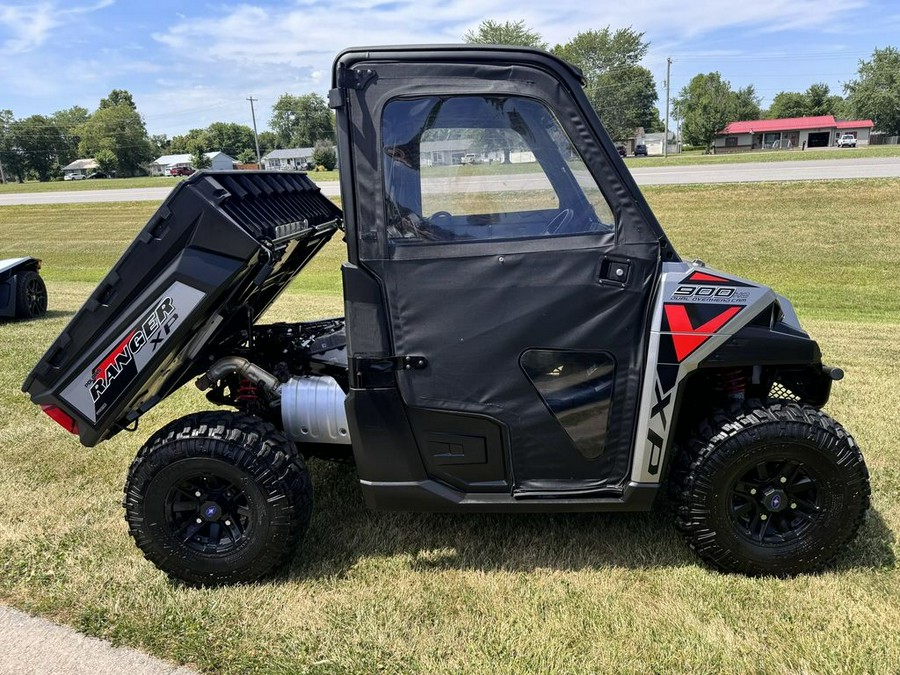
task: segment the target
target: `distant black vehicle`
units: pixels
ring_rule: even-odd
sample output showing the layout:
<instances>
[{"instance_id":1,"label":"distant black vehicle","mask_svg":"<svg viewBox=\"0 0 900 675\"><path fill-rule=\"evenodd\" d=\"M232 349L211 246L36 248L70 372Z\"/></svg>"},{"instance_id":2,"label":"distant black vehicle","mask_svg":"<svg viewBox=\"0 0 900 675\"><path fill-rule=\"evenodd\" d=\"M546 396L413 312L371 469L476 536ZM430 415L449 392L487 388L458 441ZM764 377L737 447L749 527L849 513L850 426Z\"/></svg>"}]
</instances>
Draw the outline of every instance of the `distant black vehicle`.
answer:
<instances>
[{"instance_id":1,"label":"distant black vehicle","mask_svg":"<svg viewBox=\"0 0 900 675\"><path fill-rule=\"evenodd\" d=\"M99 171L87 175L87 179L99 179L108 178L108 176L105 172Z\"/></svg>"},{"instance_id":2,"label":"distant black vehicle","mask_svg":"<svg viewBox=\"0 0 900 675\"><path fill-rule=\"evenodd\" d=\"M645 157L648 156L646 145L642 144L639 144L635 146L634 157L643 156Z\"/></svg>"},{"instance_id":3,"label":"distant black vehicle","mask_svg":"<svg viewBox=\"0 0 900 675\"><path fill-rule=\"evenodd\" d=\"M12 318L29 319L36 318L44 314L47 309L47 289L39 273L41 261L31 257L24 257L0 260L0 318Z\"/></svg>"}]
</instances>

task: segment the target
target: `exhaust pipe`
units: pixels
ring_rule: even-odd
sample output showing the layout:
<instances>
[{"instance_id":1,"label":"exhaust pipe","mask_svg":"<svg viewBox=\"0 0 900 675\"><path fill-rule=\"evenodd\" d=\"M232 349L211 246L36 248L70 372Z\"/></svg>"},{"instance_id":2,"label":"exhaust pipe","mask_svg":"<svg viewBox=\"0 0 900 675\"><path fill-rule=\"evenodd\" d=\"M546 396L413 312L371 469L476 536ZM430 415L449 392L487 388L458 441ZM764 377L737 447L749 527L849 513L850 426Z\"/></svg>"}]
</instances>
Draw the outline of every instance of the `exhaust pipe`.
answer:
<instances>
[{"instance_id":1,"label":"exhaust pipe","mask_svg":"<svg viewBox=\"0 0 900 675\"><path fill-rule=\"evenodd\" d=\"M274 400L280 399L281 383L276 377L243 357L232 356L223 358L215 362L204 375L197 379L196 386L202 391L210 388L213 384L230 375L236 375L241 378L250 380L262 389Z\"/></svg>"}]
</instances>

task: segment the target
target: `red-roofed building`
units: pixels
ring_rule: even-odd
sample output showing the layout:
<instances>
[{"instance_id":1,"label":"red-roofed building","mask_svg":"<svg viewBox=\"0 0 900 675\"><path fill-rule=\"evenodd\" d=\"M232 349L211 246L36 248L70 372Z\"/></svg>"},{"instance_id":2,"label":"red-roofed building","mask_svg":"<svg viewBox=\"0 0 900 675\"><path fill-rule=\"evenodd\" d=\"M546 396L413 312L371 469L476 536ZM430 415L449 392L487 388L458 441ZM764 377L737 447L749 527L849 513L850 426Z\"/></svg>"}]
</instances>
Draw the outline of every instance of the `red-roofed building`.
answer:
<instances>
[{"instance_id":1,"label":"red-roofed building","mask_svg":"<svg viewBox=\"0 0 900 675\"><path fill-rule=\"evenodd\" d=\"M838 121L832 115L822 116L730 122L715 138L715 153L746 151L758 149L784 149L826 147L834 145L842 134L849 133L856 137L858 145L868 145L870 132L874 126L872 120Z\"/></svg>"}]
</instances>

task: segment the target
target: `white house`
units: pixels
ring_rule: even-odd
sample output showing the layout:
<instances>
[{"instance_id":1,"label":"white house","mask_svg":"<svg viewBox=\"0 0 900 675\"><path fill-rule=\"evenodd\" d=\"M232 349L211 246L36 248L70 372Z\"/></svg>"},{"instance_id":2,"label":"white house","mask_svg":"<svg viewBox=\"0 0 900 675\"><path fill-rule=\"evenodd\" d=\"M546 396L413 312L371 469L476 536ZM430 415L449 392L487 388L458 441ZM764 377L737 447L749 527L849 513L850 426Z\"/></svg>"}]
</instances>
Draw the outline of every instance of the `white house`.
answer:
<instances>
[{"instance_id":1,"label":"white house","mask_svg":"<svg viewBox=\"0 0 900 675\"><path fill-rule=\"evenodd\" d=\"M308 148L293 148L272 150L261 158L262 169L273 170L302 170L307 162L311 163L314 148L310 147Z\"/></svg>"},{"instance_id":2,"label":"white house","mask_svg":"<svg viewBox=\"0 0 900 675\"><path fill-rule=\"evenodd\" d=\"M84 178L91 173L99 170L99 166L93 158L87 158L73 161L62 169L65 179L70 180L76 177Z\"/></svg>"},{"instance_id":3,"label":"white house","mask_svg":"<svg viewBox=\"0 0 900 675\"><path fill-rule=\"evenodd\" d=\"M175 154L162 156L153 161L148 167L150 174L154 176L169 175L172 170L178 168L193 168L191 154ZM236 160L223 152L208 152L204 155L210 160L211 164L210 169L215 170L232 170Z\"/></svg>"}]
</instances>

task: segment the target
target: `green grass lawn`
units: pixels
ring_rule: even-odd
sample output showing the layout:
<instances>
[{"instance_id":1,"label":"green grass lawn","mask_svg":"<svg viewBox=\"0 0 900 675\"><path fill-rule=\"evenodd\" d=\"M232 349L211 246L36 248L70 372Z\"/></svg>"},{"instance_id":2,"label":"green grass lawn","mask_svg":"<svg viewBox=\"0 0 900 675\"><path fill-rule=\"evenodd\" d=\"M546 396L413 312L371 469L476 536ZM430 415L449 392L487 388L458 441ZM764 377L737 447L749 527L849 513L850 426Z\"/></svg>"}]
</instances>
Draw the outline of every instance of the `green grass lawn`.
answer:
<instances>
[{"instance_id":1,"label":"green grass lawn","mask_svg":"<svg viewBox=\"0 0 900 675\"><path fill-rule=\"evenodd\" d=\"M79 630L211 672L242 673L497 673L670 673L894 673L900 660L900 575L896 534L900 528L900 448L895 438L900 390L900 300L894 291L900 260L900 180L858 181L647 188L646 194L679 253L771 285L794 300L801 320L819 341L826 361L846 368L847 378L836 385L827 409L856 436L872 473L873 507L859 537L828 572L783 580L723 575L703 567L678 538L664 508L650 514L496 515L383 514L365 510L352 468L311 461L317 505L305 546L282 577L247 586L197 590L174 584L143 559L128 537L120 505L123 477L136 450L152 431L175 417L209 406L192 387L186 387L142 417L140 430L86 450L33 406L18 389L27 373L152 212L152 204L0 207L0 258L23 253L42 257L50 295L50 315L39 321L0 324L0 513L0 602L72 625ZM342 312L338 264L346 254L338 240L332 242L270 311L268 320L298 320Z\"/></svg>"}]
</instances>

